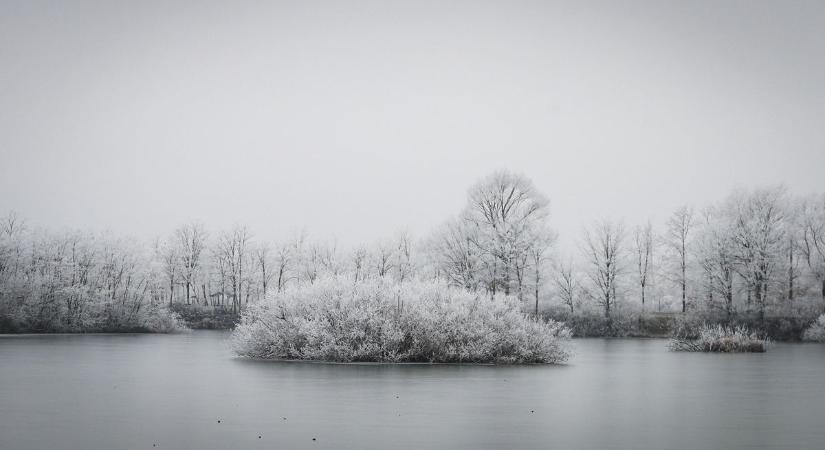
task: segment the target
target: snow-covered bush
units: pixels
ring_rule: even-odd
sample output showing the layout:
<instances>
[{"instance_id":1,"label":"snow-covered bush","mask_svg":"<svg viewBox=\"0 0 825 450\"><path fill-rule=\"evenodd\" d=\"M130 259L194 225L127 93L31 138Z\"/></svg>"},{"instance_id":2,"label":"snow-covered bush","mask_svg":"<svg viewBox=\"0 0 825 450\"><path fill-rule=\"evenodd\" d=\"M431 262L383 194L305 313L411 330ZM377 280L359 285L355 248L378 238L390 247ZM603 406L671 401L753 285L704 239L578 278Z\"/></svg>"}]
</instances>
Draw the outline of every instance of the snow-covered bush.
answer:
<instances>
[{"instance_id":1,"label":"snow-covered bush","mask_svg":"<svg viewBox=\"0 0 825 450\"><path fill-rule=\"evenodd\" d=\"M355 281L349 276L333 276L308 284L288 288L246 308L233 334L233 346L238 355L259 358L338 361L429 362L561 363L569 357L568 342L571 333L560 323L553 321L538 321L521 312L519 300L504 296L489 297L437 282L409 281L402 284L378 278Z\"/></svg>"},{"instance_id":2,"label":"snow-covered bush","mask_svg":"<svg viewBox=\"0 0 825 450\"><path fill-rule=\"evenodd\" d=\"M816 321L806 329L803 335L803 340L812 341L825 342L825 314L821 314Z\"/></svg>"},{"instance_id":3,"label":"snow-covered bush","mask_svg":"<svg viewBox=\"0 0 825 450\"><path fill-rule=\"evenodd\" d=\"M141 326L150 332L155 333L180 333L188 330L188 328L179 314L171 310L165 305L152 305L143 313Z\"/></svg>"},{"instance_id":4,"label":"snow-covered bush","mask_svg":"<svg viewBox=\"0 0 825 450\"><path fill-rule=\"evenodd\" d=\"M745 326L729 327L721 325L706 325L698 331L698 337L686 336L675 336L669 343L669 349L673 351L718 352L728 353L739 352L765 352L770 343L769 339L749 330Z\"/></svg>"}]
</instances>

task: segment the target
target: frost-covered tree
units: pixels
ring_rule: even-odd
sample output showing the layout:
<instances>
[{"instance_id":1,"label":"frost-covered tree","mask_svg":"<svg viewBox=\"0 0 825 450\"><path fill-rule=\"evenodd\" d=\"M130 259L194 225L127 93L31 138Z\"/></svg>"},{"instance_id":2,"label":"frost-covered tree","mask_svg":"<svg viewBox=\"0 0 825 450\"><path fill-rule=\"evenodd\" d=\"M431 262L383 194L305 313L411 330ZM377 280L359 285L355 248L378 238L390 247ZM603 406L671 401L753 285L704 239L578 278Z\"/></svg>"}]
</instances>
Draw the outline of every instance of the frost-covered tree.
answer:
<instances>
[{"instance_id":1,"label":"frost-covered tree","mask_svg":"<svg viewBox=\"0 0 825 450\"><path fill-rule=\"evenodd\" d=\"M785 242L784 211L785 191L783 187L757 189L751 192L736 192L728 202L735 212L735 220L733 230L733 237L736 247L736 256L740 273L748 283L748 295L755 299L760 317L763 319L770 286L773 282Z\"/></svg>"},{"instance_id":2,"label":"frost-covered tree","mask_svg":"<svg viewBox=\"0 0 825 450\"><path fill-rule=\"evenodd\" d=\"M162 264L162 270L166 278L168 285L168 301L170 306L172 305L174 298L176 284L179 282L180 266L180 248L175 240L170 238L162 241L158 240L155 245L155 251L156 255Z\"/></svg>"},{"instance_id":3,"label":"frost-covered tree","mask_svg":"<svg viewBox=\"0 0 825 450\"><path fill-rule=\"evenodd\" d=\"M589 267L588 274L595 290L598 294L594 300L603 308L605 317L609 319L611 310L617 302L618 278L622 271L622 259L624 251L624 243L626 234L624 225L620 222L608 220L601 220L584 229L584 240L582 250Z\"/></svg>"},{"instance_id":4,"label":"frost-covered tree","mask_svg":"<svg viewBox=\"0 0 825 450\"><path fill-rule=\"evenodd\" d=\"M736 245L733 234L733 221L730 213L719 207L710 207L703 212L704 220L699 230L698 246L699 260L707 279L706 287L709 294L708 299L710 307L715 307L714 299L719 296L722 300L722 307L729 322L734 312L734 285L737 272Z\"/></svg>"},{"instance_id":5,"label":"frost-covered tree","mask_svg":"<svg viewBox=\"0 0 825 450\"><path fill-rule=\"evenodd\" d=\"M478 289L481 283L481 252L473 242L478 240L471 235L476 231L476 227L468 224L461 219L454 219L445 224L434 237L430 245L432 254L439 272L453 285L460 286L474 291Z\"/></svg>"},{"instance_id":6,"label":"frost-covered tree","mask_svg":"<svg viewBox=\"0 0 825 450\"><path fill-rule=\"evenodd\" d=\"M646 297L646 289L648 285L652 263L654 242L655 242L651 223L649 221L643 226L637 226L634 230L634 244L635 262L636 264L642 309L644 310Z\"/></svg>"},{"instance_id":7,"label":"frost-covered tree","mask_svg":"<svg viewBox=\"0 0 825 450\"><path fill-rule=\"evenodd\" d=\"M523 298L528 278L532 272L531 248L545 243L537 237L547 228L548 199L536 189L531 180L521 175L506 171L498 171L482 179L469 190L466 206L458 218L450 221L436 234L430 247L439 270L451 283L475 290L481 288L491 295L501 292Z\"/></svg>"},{"instance_id":8,"label":"frost-covered tree","mask_svg":"<svg viewBox=\"0 0 825 450\"><path fill-rule=\"evenodd\" d=\"M687 308L687 292L688 280L687 276L689 244L692 230L694 225L694 212L692 207L686 206L682 206L673 213L667 222L664 237L664 241L667 246L675 256L676 260L676 279L681 289L681 293L682 313L686 312Z\"/></svg>"},{"instance_id":9,"label":"frost-covered tree","mask_svg":"<svg viewBox=\"0 0 825 450\"><path fill-rule=\"evenodd\" d=\"M367 268L366 268L368 253L366 246L362 244L356 247L351 254L351 258L354 281L357 282L365 277L366 275Z\"/></svg>"},{"instance_id":10,"label":"frost-covered tree","mask_svg":"<svg viewBox=\"0 0 825 450\"><path fill-rule=\"evenodd\" d=\"M531 273L532 279L534 306L534 314L538 317L539 309L540 292L545 283L546 273L549 257L550 249L556 239L556 233L548 228L539 228L533 231L533 242L529 247L525 258L527 263L523 265L523 270ZM521 278L519 278L519 298L521 298Z\"/></svg>"},{"instance_id":11,"label":"frost-covered tree","mask_svg":"<svg viewBox=\"0 0 825 450\"><path fill-rule=\"evenodd\" d=\"M179 319L166 308L159 281L165 277L154 269L151 247L132 239L120 238L107 233L101 234L76 231L52 232L45 230L26 230L15 217L13 225L7 219L0 228L0 331L70 332L101 331L173 331L180 328Z\"/></svg>"},{"instance_id":12,"label":"frost-covered tree","mask_svg":"<svg viewBox=\"0 0 825 450\"><path fill-rule=\"evenodd\" d=\"M819 284L821 298L825 301L825 193L806 198L803 202L800 212L800 219L802 230L800 249L806 264L812 274Z\"/></svg>"},{"instance_id":13,"label":"frost-covered tree","mask_svg":"<svg viewBox=\"0 0 825 450\"><path fill-rule=\"evenodd\" d=\"M224 232L219 235L217 245L217 251L218 257L222 260L232 292L232 306L233 312L237 312L240 308L243 300L243 292L247 279L245 276L248 269L249 247L251 237L251 233L247 227L243 226L236 226L232 229Z\"/></svg>"},{"instance_id":14,"label":"frost-covered tree","mask_svg":"<svg viewBox=\"0 0 825 450\"><path fill-rule=\"evenodd\" d=\"M396 259L396 253L397 249L393 242L389 241L383 241L378 243L373 252L373 264L376 274L380 277L385 277L389 275L395 265Z\"/></svg>"},{"instance_id":15,"label":"frost-covered tree","mask_svg":"<svg viewBox=\"0 0 825 450\"><path fill-rule=\"evenodd\" d=\"M253 251L253 256L257 271L257 274L261 284L261 292L262 296L267 296L268 288L276 273L274 269L278 266L273 260L272 249L268 243L261 243L256 246Z\"/></svg>"},{"instance_id":16,"label":"frost-covered tree","mask_svg":"<svg viewBox=\"0 0 825 450\"><path fill-rule=\"evenodd\" d=\"M475 227L478 232L470 234L473 243L479 249L486 267L487 277L487 288L493 296L501 288L506 296L511 293L518 263L521 257L529 251L529 247L533 244L531 231L544 224L548 215L548 199L536 189L531 180L523 176L507 171L498 171L484 178L470 189L467 206L461 218Z\"/></svg>"},{"instance_id":17,"label":"frost-covered tree","mask_svg":"<svg viewBox=\"0 0 825 450\"><path fill-rule=\"evenodd\" d=\"M571 315L575 312L574 309L575 302L578 295L579 285L578 279L575 273L572 259L567 261L559 263L555 272L555 276L553 280L561 303L569 307Z\"/></svg>"},{"instance_id":18,"label":"frost-covered tree","mask_svg":"<svg viewBox=\"0 0 825 450\"><path fill-rule=\"evenodd\" d=\"M412 278L415 272L415 265L413 251L413 239L409 232L405 230L398 233L396 239L395 264L394 264L397 276L397 280L402 283Z\"/></svg>"},{"instance_id":19,"label":"frost-covered tree","mask_svg":"<svg viewBox=\"0 0 825 450\"><path fill-rule=\"evenodd\" d=\"M182 226L176 230L175 234L177 250L180 260L180 268L179 272L183 283L185 287L185 298L186 304L191 304L191 290L202 264L202 255L206 247L206 232L201 224L193 222Z\"/></svg>"}]
</instances>

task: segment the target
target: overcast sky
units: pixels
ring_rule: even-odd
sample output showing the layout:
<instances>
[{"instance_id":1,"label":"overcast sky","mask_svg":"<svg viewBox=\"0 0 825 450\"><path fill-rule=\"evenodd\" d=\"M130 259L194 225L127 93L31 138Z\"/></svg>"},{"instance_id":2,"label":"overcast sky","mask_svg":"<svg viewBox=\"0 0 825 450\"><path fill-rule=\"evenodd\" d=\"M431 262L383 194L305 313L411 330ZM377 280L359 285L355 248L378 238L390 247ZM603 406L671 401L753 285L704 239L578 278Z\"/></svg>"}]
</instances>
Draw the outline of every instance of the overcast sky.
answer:
<instances>
[{"instance_id":1,"label":"overcast sky","mask_svg":"<svg viewBox=\"0 0 825 450\"><path fill-rule=\"evenodd\" d=\"M723 197L732 187L785 183L792 192L825 191L825 1L480 2L347 2L63 1L1 0L0 5L0 212L15 209L33 224L52 227L106 228L143 237L167 232L186 220L198 219L214 230L244 222L260 237L277 238L299 228L348 243L371 240L405 227L420 237L462 208L469 185L498 167L524 173L552 200L552 223L565 241L579 238L581 224L599 217L623 217L628 224L661 219L683 202L702 205Z\"/></svg>"}]
</instances>

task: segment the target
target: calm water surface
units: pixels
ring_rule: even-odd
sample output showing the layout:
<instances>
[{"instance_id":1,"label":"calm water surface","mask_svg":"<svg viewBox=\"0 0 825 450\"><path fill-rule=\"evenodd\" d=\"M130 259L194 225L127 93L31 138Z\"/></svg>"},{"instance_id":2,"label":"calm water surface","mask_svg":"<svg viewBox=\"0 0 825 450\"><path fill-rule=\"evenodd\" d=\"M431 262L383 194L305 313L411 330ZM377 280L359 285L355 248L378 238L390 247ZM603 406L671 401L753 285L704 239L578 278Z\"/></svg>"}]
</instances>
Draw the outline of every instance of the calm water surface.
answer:
<instances>
[{"instance_id":1,"label":"calm water surface","mask_svg":"<svg viewBox=\"0 0 825 450\"><path fill-rule=\"evenodd\" d=\"M576 355L566 366L513 366L339 365L250 361L234 358L226 343L227 333L203 331L180 335L0 336L0 449L298 449L422 448L697 449L771 448L822 449L825 442L825 344L778 344L766 354L727 355L668 353L663 340L575 340Z\"/></svg>"}]
</instances>

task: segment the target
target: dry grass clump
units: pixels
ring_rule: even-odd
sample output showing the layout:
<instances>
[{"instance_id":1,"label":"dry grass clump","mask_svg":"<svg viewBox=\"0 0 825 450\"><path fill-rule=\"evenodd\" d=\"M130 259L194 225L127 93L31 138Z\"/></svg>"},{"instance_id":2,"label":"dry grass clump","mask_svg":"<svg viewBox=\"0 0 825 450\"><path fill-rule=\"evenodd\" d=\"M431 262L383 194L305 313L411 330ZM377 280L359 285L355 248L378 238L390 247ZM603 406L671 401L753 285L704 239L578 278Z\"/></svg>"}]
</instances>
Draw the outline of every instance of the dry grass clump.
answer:
<instances>
[{"instance_id":1,"label":"dry grass clump","mask_svg":"<svg viewBox=\"0 0 825 450\"><path fill-rule=\"evenodd\" d=\"M743 326L731 327L720 325L704 325L698 332L698 336L687 336L683 335L672 338L669 344L669 349L673 351L714 352L728 353L749 352L765 352L770 344L769 339L754 332Z\"/></svg>"}]
</instances>

